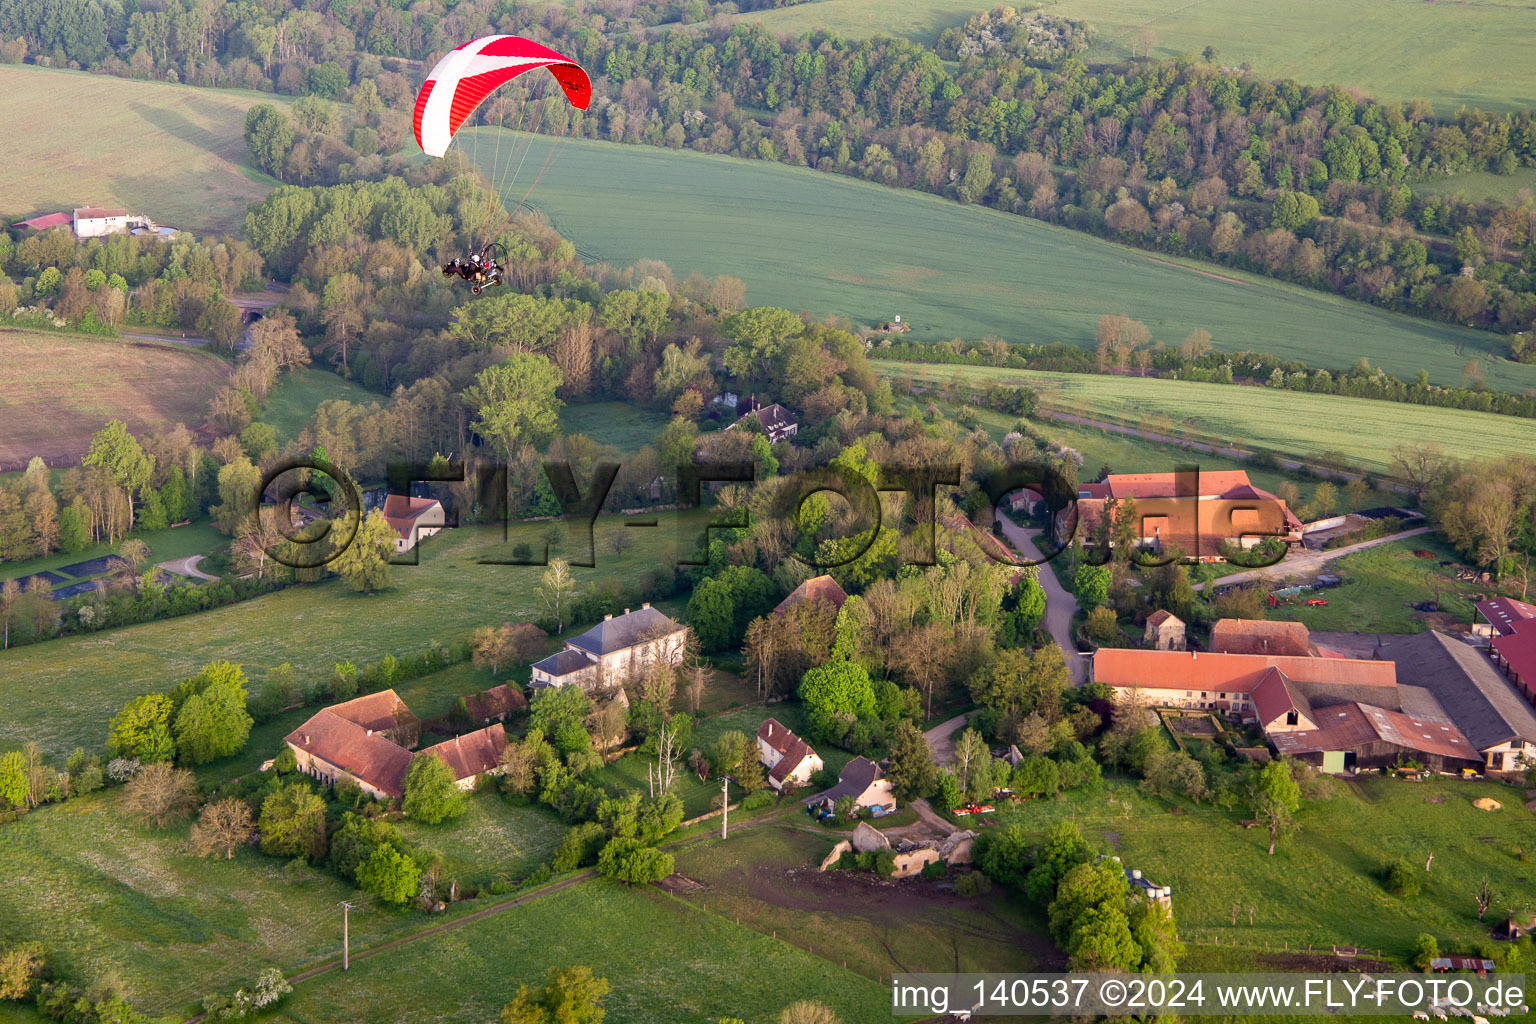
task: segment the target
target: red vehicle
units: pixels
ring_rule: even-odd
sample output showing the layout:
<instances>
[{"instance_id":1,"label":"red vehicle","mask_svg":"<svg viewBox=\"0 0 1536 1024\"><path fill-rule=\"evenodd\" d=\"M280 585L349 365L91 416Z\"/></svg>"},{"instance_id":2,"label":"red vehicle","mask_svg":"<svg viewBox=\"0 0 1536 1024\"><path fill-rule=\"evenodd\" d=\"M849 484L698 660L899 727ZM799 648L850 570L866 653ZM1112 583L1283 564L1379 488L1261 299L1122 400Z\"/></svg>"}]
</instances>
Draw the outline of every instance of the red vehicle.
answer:
<instances>
[{"instance_id":1,"label":"red vehicle","mask_svg":"<svg viewBox=\"0 0 1536 1024\"><path fill-rule=\"evenodd\" d=\"M977 804L971 803L955 809L951 812L958 816L993 813L995 809L994 805L990 804Z\"/></svg>"},{"instance_id":2,"label":"red vehicle","mask_svg":"<svg viewBox=\"0 0 1536 1024\"><path fill-rule=\"evenodd\" d=\"M1330 602L1325 599L1310 599L1306 602L1308 606L1314 607L1325 606Z\"/></svg>"}]
</instances>

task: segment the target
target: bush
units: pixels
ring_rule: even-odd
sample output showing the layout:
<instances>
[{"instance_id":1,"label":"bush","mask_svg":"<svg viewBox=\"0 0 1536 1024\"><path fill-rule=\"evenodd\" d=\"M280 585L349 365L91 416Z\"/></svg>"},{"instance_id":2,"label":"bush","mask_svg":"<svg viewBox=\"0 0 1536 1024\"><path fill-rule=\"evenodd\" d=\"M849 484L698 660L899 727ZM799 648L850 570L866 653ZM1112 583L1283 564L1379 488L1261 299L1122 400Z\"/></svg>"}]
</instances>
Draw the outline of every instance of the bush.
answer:
<instances>
[{"instance_id":1,"label":"bush","mask_svg":"<svg viewBox=\"0 0 1536 1024\"><path fill-rule=\"evenodd\" d=\"M947 874L948 865L942 859L929 863L924 866L921 872L922 876L927 877L942 877Z\"/></svg>"},{"instance_id":2,"label":"bush","mask_svg":"<svg viewBox=\"0 0 1536 1024\"><path fill-rule=\"evenodd\" d=\"M774 794L766 789L753 792L741 801L740 808L745 811L755 811L770 806L774 801Z\"/></svg>"},{"instance_id":3,"label":"bush","mask_svg":"<svg viewBox=\"0 0 1536 1024\"><path fill-rule=\"evenodd\" d=\"M895 855L890 849L880 851L876 854L873 867L876 873L885 877L892 875L895 869Z\"/></svg>"},{"instance_id":4,"label":"bush","mask_svg":"<svg viewBox=\"0 0 1536 1024\"><path fill-rule=\"evenodd\" d=\"M1388 864L1383 871L1383 884L1387 891L1397 897L1405 899L1417 896L1420 891L1419 871L1405 859L1400 858Z\"/></svg>"},{"instance_id":5,"label":"bush","mask_svg":"<svg viewBox=\"0 0 1536 1024\"><path fill-rule=\"evenodd\" d=\"M1417 937L1411 962L1416 969L1423 971L1429 970L1431 962L1440 956L1437 942L1434 936L1424 932Z\"/></svg>"},{"instance_id":6,"label":"bush","mask_svg":"<svg viewBox=\"0 0 1536 1024\"><path fill-rule=\"evenodd\" d=\"M974 898L990 892L992 888L992 881L986 874L974 870L960 876L956 881L956 893L964 898Z\"/></svg>"}]
</instances>

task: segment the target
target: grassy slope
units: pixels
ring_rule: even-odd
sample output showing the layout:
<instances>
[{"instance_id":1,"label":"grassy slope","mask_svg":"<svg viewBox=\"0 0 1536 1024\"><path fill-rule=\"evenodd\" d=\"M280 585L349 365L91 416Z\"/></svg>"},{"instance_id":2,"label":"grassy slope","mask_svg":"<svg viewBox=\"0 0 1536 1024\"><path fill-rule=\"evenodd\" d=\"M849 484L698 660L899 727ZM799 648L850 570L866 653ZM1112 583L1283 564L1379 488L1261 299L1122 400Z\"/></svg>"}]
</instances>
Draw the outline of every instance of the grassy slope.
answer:
<instances>
[{"instance_id":1,"label":"grassy slope","mask_svg":"<svg viewBox=\"0 0 1536 1024\"><path fill-rule=\"evenodd\" d=\"M1273 857L1267 856L1264 830L1240 828L1246 809L1230 812L1184 805L1177 814L1128 783L1113 783L1109 795L1075 794L1054 803L1027 802L1008 812L1041 837L1055 820L1075 819L1085 835L1158 883L1171 885L1181 936L1194 947L1208 944L1280 950L1282 946L1352 944L1406 958L1418 933L1435 933L1443 949L1459 951L1486 937L1488 924L1477 922L1469 892L1485 874L1504 901L1522 902L1530 867L1516 857L1522 847L1529 852L1533 815L1522 808L1521 790L1492 784L1438 779L1421 785L1365 775L1351 782L1328 780L1332 798L1306 803L1298 815L1300 831L1281 841ZM1400 901L1383 892L1376 875L1387 860L1401 856L1421 866L1432 851L1436 857L1418 898ZM1489 813L1472 807L1472 800L1484 795L1502 802L1503 810ZM1234 927L1231 917L1234 902L1244 908ZM1247 906L1256 908L1252 925L1247 920Z\"/></svg>"},{"instance_id":2,"label":"grassy slope","mask_svg":"<svg viewBox=\"0 0 1536 1024\"><path fill-rule=\"evenodd\" d=\"M652 889L633 890L594 881L410 946L355 963L345 979L333 975L299 985L283 1006L288 1016L315 1024L424 1021L476 1024L493 1019L521 983L540 984L549 967L587 964L613 987L604 1004L613 1024L689 1024L738 1015L755 1023L775 1019L779 1010L798 998L814 998L834 1008L845 1024L882 1024L892 1019L885 987L829 962Z\"/></svg>"},{"instance_id":3,"label":"grassy slope","mask_svg":"<svg viewBox=\"0 0 1536 1024\"><path fill-rule=\"evenodd\" d=\"M517 879L549 858L567 829L548 808L536 805L514 806L492 791L470 796L465 814L458 818L435 826L407 820L400 821L399 826L406 839L421 849L434 851L442 855L447 875L463 883L489 884L498 879Z\"/></svg>"},{"instance_id":4,"label":"grassy slope","mask_svg":"<svg viewBox=\"0 0 1536 1024\"><path fill-rule=\"evenodd\" d=\"M334 904L350 895L350 887L323 873L300 888L283 879L283 861L240 850L233 861L196 858L185 847L189 828L183 823L158 834L118 816L114 792L90 796L39 811L0 829L0 860L10 881L6 900L0 900L0 935L44 938L65 977L98 977L110 969L120 975L135 1001L157 1014L188 1009L214 987L231 986L269 965L291 968L339 948L342 922ZM386 911L358 915L352 922L352 942L362 944L399 929L408 919Z\"/></svg>"},{"instance_id":5,"label":"grassy slope","mask_svg":"<svg viewBox=\"0 0 1536 1024\"><path fill-rule=\"evenodd\" d=\"M1437 180L1416 183L1412 186L1415 192L1427 194L1455 195L1465 200L1478 202L1490 199L1509 204L1519 204L1521 191L1536 190L1536 168L1520 167L1512 174L1506 176L1486 172L1470 173Z\"/></svg>"},{"instance_id":6,"label":"grassy slope","mask_svg":"<svg viewBox=\"0 0 1536 1024\"><path fill-rule=\"evenodd\" d=\"M262 198L277 182L250 166L243 136L243 113L258 102L286 102L266 94L132 80L23 66L0 67L0 90L8 101L7 160L0 167L0 197L7 212L48 212L91 204L123 206L163 224L201 232L228 231L242 224L247 205Z\"/></svg>"},{"instance_id":7,"label":"grassy slope","mask_svg":"<svg viewBox=\"0 0 1536 1024\"><path fill-rule=\"evenodd\" d=\"M333 663L346 658L359 663L425 649L433 639L446 643L462 640L474 626L533 618L544 610L534 588L541 572L537 567L475 564L482 557L511 557L498 529L465 529L446 532L424 546L419 565L394 568L392 589L372 596L357 595L336 581L312 587L298 587L197 615L43 643L0 653L0 677L10 684L0 688L0 721L7 723L0 746L14 747L34 738L54 754L103 741L107 722L126 700L141 693L165 689L210 660L225 659L244 665L253 678L286 661L305 674L328 674ZM632 582L649 566L671 563L680 532L693 544L700 514L663 514L658 528L634 530L635 544L620 560L607 553L604 530L624 528L601 518L597 525L597 566L573 570L582 587L612 576Z\"/></svg>"},{"instance_id":8,"label":"grassy slope","mask_svg":"<svg viewBox=\"0 0 1536 1024\"><path fill-rule=\"evenodd\" d=\"M1257 74L1276 79L1290 77L1307 84L1341 83L1381 98L1428 98L1440 113L1450 116L1462 103L1500 111L1536 106L1536 85L1523 44L1536 24L1536 4L1529 0L1476 4L1425 3L1420 0L1292 0L1285 4L1257 4L1242 0L1060 0L1045 5L1050 14L1089 22L1099 30L1089 59L1123 61L1144 26L1156 33L1155 58L1199 53L1208 44L1219 49L1218 62L1231 67L1249 61ZM775 31L795 34L822 27L856 38L882 31L931 42L941 30L993 5L982 0L823 0L739 16L740 21L761 21Z\"/></svg>"},{"instance_id":9,"label":"grassy slope","mask_svg":"<svg viewBox=\"0 0 1536 1024\"><path fill-rule=\"evenodd\" d=\"M603 402L567 404L560 410L560 431L565 434L583 434L600 444L611 445L621 450L632 450L655 441L667 424L667 417L659 413L624 402Z\"/></svg>"},{"instance_id":10,"label":"grassy slope","mask_svg":"<svg viewBox=\"0 0 1536 1024\"><path fill-rule=\"evenodd\" d=\"M1046 373L982 367L880 362L881 371L900 377L947 383L957 372L965 380L1026 383L1047 388L1050 405L1075 415L1102 414L1134 423L1148 416L1166 415L1177 425L1189 422L1202 437L1217 437L1305 457L1326 452L1341 452L1353 462L1378 472L1388 469L1392 444L1431 439L1461 457L1488 457L1536 447L1536 422L1491 414L1264 388L1095 375Z\"/></svg>"},{"instance_id":11,"label":"grassy slope","mask_svg":"<svg viewBox=\"0 0 1536 1024\"><path fill-rule=\"evenodd\" d=\"M274 426L282 443L294 439L307 425L321 402L329 400L343 400L359 404L386 403L387 398L327 370L308 368L288 372L273 390L259 419Z\"/></svg>"},{"instance_id":12,"label":"grassy slope","mask_svg":"<svg viewBox=\"0 0 1536 1024\"><path fill-rule=\"evenodd\" d=\"M1425 368L1436 382L1460 384L1467 355L1456 355L1457 343L1476 353L1504 350L1499 336L1399 316L1341 298L1247 275L1177 263L1034 220L806 169L641 146L569 140L531 199L587 258L623 264L645 257L663 259L678 273L731 274L745 281L749 302L841 316L867 326L899 313L921 339L998 335L1015 342L1065 341L1092 347L1099 315L1122 312L1145 321L1159 339L1175 344L1197 327L1210 331L1218 348L1266 351L1327 367L1346 367L1361 357L1405 377ZM1486 368L1488 386L1517 391L1536 384L1536 368L1501 361ZM528 162L540 160L550 140L535 139ZM528 187L526 180L506 190L511 203Z\"/></svg>"},{"instance_id":13,"label":"grassy slope","mask_svg":"<svg viewBox=\"0 0 1536 1024\"><path fill-rule=\"evenodd\" d=\"M123 419L135 433L183 423L195 428L204 418L208 401L229 376L229 362L191 347L57 333L0 329L0 469L22 468L31 457L40 456L52 463L78 460L89 447L91 434L113 418ZM0 89L4 88L6 72L0 68Z\"/></svg>"}]
</instances>

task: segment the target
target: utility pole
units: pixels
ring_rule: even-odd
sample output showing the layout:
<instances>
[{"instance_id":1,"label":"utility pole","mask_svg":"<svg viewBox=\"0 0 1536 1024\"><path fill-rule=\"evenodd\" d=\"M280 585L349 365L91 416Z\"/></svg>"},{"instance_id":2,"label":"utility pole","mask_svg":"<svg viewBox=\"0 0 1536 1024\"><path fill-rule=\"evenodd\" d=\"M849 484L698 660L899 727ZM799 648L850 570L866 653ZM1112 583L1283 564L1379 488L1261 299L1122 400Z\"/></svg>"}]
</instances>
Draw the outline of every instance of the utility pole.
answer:
<instances>
[{"instance_id":1,"label":"utility pole","mask_svg":"<svg viewBox=\"0 0 1536 1024\"><path fill-rule=\"evenodd\" d=\"M343 971L349 970L349 913L352 908L349 902L343 901L339 904L343 907L344 913L343 960Z\"/></svg>"},{"instance_id":2,"label":"utility pole","mask_svg":"<svg viewBox=\"0 0 1536 1024\"><path fill-rule=\"evenodd\" d=\"M721 835L722 839L726 838L728 830L728 788L729 780L728 776L722 775L722 831Z\"/></svg>"}]
</instances>

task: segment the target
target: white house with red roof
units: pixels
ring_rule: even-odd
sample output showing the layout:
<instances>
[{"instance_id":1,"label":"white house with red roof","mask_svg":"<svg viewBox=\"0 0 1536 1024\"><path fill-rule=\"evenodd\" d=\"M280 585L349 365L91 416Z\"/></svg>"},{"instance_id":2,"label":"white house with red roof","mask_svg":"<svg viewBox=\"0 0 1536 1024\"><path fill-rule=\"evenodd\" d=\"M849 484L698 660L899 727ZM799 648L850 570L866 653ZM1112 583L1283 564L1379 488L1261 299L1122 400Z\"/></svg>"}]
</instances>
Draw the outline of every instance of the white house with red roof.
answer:
<instances>
[{"instance_id":1,"label":"white house with red roof","mask_svg":"<svg viewBox=\"0 0 1536 1024\"><path fill-rule=\"evenodd\" d=\"M396 553L404 553L413 549L421 540L434 535L446 525L445 513L442 504L433 498L387 495L382 507L384 518L397 534Z\"/></svg>"},{"instance_id":2,"label":"white house with red roof","mask_svg":"<svg viewBox=\"0 0 1536 1024\"><path fill-rule=\"evenodd\" d=\"M758 731L757 738L761 762L768 770L768 782L773 789L780 792L788 785L807 785L813 775L824 768L824 762L808 744L774 718L769 718L763 722Z\"/></svg>"}]
</instances>

